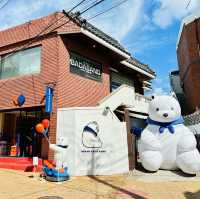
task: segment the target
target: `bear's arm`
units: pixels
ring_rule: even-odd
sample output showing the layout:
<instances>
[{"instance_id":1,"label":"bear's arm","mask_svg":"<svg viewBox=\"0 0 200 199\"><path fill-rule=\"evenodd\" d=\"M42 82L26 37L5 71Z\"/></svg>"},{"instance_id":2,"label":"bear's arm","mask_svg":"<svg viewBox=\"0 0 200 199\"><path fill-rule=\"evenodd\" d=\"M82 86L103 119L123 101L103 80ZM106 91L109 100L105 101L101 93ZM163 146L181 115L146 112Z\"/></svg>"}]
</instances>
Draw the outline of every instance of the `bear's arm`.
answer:
<instances>
[{"instance_id":1,"label":"bear's arm","mask_svg":"<svg viewBox=\"0 0 200 199\"><path fill-rule=\"evenodd\" d=\"M55 151L56 152L63 152L63 149L55 144L50 144L50 146L49 146L51 150Z\"/></svg>"},{"instance_id":2,"label":"bear's arm","mask_svg":"<svg viewBox=\"0 0 200 199\"><path fill-rule=\"evenodd\" d=\"M142 149L145 150L150 150L157 151L161 149L161 145L159 140L156 137L151 131L152 130L147 127L146 130L145 128L141 135L140 141Z\"/></svg>"},{"instance_id":3,"label":"bear's arm","mask_svg":"<svg viewBox=\"0 0 200 199\"><path fill-rule=\"evenodd\" d=\"M178 144L178 151L181 152L186 152L192 150L194 150L195 149L197 144L196 141L194 134L186 127L185 126L181 126L181 129L182 133L181 138Z\"/></svg>"}]
</instances>

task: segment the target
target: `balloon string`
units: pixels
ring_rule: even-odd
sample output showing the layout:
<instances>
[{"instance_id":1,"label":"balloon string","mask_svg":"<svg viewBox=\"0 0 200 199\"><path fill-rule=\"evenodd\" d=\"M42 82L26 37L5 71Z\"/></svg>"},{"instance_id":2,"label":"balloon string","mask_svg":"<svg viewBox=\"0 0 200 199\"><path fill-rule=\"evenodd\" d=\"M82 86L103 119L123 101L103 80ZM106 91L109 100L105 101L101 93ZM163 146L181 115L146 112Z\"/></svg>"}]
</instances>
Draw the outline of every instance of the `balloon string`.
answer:
<instances>
[{"instance_id":1,"label":"balloon string","mask_svg":"<svg viewBox=\"0 0 200 199\"><path fill-rule=\"evenodd\" d=\"M44 132L43 134L50 146L50 144L51 144L48 138Z\"/></svg>"}]
</instances>

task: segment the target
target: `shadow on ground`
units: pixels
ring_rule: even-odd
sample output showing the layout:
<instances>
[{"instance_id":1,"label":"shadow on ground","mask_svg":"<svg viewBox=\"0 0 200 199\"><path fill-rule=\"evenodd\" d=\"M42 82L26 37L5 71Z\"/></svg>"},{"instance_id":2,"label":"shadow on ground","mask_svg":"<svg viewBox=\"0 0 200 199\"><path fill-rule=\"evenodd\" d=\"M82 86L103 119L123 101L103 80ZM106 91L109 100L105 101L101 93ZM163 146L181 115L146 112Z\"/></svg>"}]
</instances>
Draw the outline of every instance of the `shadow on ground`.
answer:
<instances>
[{"instance_id":1,"label":"shadow on ground","mask_svg":"<svg viewBox=\"0 0 200 199\"><path fill-rule=\"evenodd\" d=\"M186 199L199 199L200 197L200 191L198 191L194 193L190 192L185 192L184 195Z\"/></svg>"},{"instance_id":2,"label":"shadow on ground","mask_svg":"<svg viewBox=\"0 0 200 199\"><path fill-rule=\"evenodd\" d=\"M131 191L125 189L112 184L107 182L104 180L102 180L94 176L89 176L90 178L98 182L99 183L106 185L124 194L128 195L128 196L133 198L136 199L147 199L147 198L140 195Z\"/></svg>"},{"instance_id":3,"label":"shadow on ground","mask_svg":"<svg viewBox=\"0 0 200 199\"><path fill-rule=\"evenodd\" d=\"M175 170L168 170L166 171L170 171L175 174L182 177L193 177L197 175L195 174L189 174L185 173L179 169ZM137 170L144 173L152 173L152 174L157 172L158 171L152 172L154 171L149 171L143 168L142 164L140 163L138 163L136 167L136 171ZM161 170L165 170L163 169L158 169Z\"/></svg>"},{"instance_id":4,"label":"shadow on ground","mask_svg":"<svg viewBox=\"0 0 200 199\"><path fill-rule=\"evenodd\" d=\"M46 196L42 197L37 198L39 199L64 199L64 198L57 196Z\"/></svg>"},{"instance_id":5,"label":"shadow on ground","mask_svg":"<svg viewBox=\"0 0 200 199\"><path fill-rule=\"evenodd\" d=\"M137 163L136 167L136 171L137 170L144 173L155 173L158 171L149 171L144 168L141 163Z\"/></svg>"},{"instance_id":6,"label":"shadow on ground","mask_svg":"<svg viewBox=\"0 0 200 199\"><path fill-rule=\"evenodd\" d=\"M179 170L175 170L170 172L176 173L175 174L180 176L183 177L194 177L197 175L195 174L189 174L182 172L184 171Z\"/></svg>"}]
</instances>

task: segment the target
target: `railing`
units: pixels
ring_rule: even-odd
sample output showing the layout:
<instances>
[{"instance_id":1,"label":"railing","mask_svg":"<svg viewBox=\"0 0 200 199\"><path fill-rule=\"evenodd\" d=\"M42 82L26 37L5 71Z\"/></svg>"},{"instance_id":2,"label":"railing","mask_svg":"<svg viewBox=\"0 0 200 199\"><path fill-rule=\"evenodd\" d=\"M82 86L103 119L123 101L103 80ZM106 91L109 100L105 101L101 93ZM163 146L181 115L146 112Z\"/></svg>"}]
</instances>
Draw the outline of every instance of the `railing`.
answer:
<instances>
[{"instance_id":1,"label":"railing","mask_svg":"<svg viewBox=\"0 0 200 199\"><path fill-rule=\"evenodd\" d=\"M135 99L136 101L140 101L148 103L152 100L151 99L145 96L138 93L135 93Z\"/></svg>"}]
</instances>

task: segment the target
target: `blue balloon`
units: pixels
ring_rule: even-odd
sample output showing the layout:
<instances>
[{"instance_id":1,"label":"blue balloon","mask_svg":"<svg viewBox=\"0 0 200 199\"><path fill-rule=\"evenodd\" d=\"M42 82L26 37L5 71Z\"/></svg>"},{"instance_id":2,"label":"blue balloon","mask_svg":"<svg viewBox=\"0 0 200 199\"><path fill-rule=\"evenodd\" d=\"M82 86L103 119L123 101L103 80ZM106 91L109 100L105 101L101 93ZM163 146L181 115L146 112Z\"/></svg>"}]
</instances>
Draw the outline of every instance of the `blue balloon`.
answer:
<instances>
[{"instance_id":1,"label":"blue balloon","mask_svg":"<svg viewBox=\"0 0 200 199\"><path fill-rule=\"evenodd\" d=\"M20 106L21 106L25 103L26 99L24 95L19 95L17 99L19 107Z\"/></svg>"}]
</instances>

